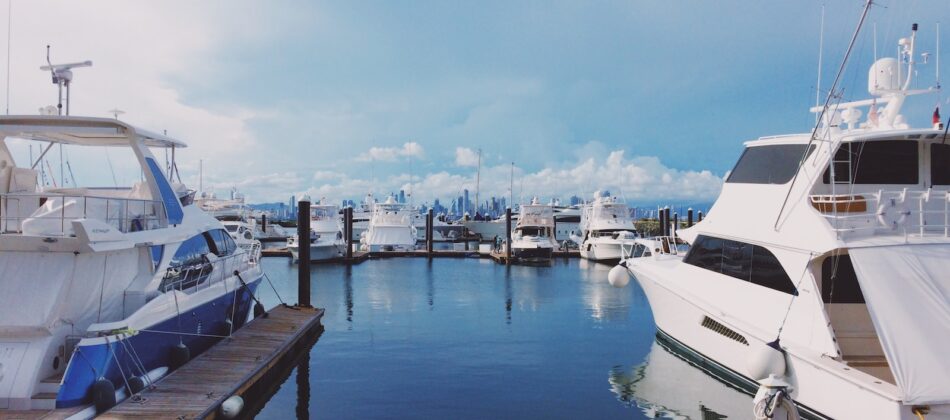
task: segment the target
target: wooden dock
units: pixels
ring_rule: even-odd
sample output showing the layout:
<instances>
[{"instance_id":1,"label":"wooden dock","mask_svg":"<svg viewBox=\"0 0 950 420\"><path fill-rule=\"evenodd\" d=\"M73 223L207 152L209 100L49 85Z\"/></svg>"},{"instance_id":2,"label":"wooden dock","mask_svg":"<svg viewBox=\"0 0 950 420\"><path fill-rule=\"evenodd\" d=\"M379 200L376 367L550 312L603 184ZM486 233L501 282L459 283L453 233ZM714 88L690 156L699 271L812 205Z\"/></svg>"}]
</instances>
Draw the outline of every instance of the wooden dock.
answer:
<instances>
[{"instance_id":1,"label":"wooden dock","mask_svg":"<svg viewBox=\"0 0 950 420\"><path fill-rule=\"evenodd\" d=\"M294 358L300 351L307 351L323 331L321 321L325 310L321 309L278 306L270 311L268 317L255 319L239 330L230 338L226 338L179 369L157 382L153 388L143 391L138 401L127 399L102 415L103 419L150 418L194 419L219 417L219 406L232 395L239 395L245 398L248 391L267 383L276 367L286 358Z\"/></svg>"},{"instance_id":2,"label":"wooden dock","mask_svg":"<svg viewBox=\"0 0 950 420\"><path fill-rule=\"evenodd\" d=\"M552 259L563 258L563 259L572 258L579 258L581 253L577 250L569 250L565 251L559 250L555 250L552 254ZM494 261L500 264L508 264L507 258L504 252L496 251L492 251L489 255ZM519 264L516 258L513 257L511 263L512 264ZM530 265L538 265L536 264L527 264Z\"/></svg>"}]
</instances>

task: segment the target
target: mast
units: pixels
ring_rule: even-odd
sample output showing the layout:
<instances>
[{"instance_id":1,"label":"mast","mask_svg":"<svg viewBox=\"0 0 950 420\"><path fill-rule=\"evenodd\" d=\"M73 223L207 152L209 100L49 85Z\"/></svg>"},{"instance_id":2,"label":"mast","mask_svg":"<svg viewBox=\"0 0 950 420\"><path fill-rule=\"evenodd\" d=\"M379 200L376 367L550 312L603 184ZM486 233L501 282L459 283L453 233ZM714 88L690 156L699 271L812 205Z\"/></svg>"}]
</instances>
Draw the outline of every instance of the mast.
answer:
<instances>
[{"instance_id":1,"label":"mast","mask_svg":"<svg viewBox=\"0 0 950 420\"><path fill-rule=\"evenodd\" d=\"M481 149L478 149L478 163L476 177L475 207L475 214L477 215L480 204L479 199L480 174Z\"/></svg>"},{"instance_id":2,"label":"mast","mask_svg":"<svg viewBox=\"0 0 950 420\"><path fill-rule=\"evenodd\" d=\"M513 208L513 176L514 162L511 162L510 175L509 196L508 208Z\"/></svg>"}]
</instances>

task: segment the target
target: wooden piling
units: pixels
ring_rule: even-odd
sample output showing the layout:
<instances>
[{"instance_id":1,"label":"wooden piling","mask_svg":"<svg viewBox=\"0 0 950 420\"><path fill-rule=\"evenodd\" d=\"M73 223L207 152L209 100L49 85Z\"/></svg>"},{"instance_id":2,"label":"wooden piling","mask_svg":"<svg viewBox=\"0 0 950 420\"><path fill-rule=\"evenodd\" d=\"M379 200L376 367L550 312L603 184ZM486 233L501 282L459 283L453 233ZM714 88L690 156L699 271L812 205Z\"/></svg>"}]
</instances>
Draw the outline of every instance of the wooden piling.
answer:
<instances>
[{"instance_id":1,"label":"wooden piling","mask_svg":"<svg viewBox=\"0 0 950 420\"><path fill-rule=\"evenodd\" d=\"M298 239L298 306L311 308L310 297L310 275L311 271L310 262L311 261L310 248L310 203L309 199L305 198L298 202L298 225L297 229Z\"/></svg>"},{"instance_id":2,"label":"wooden piling","mask_svg":"<svg viewBox=\"0 0 950 420\"><path fill-rule=\"evenodd\" d=\"M506 265L511 263L512 254L511 250L512 244L512 211L510 207L506 209L506 248L505 252L506 260Z\"/></svg>"},{"instance_id":3,"label":"wooden piling","mask_svg":"<svg viewBox=\"0 0 950 420\"><path fill-rule=\"evenodd\" d=\"M693 216L694 216L692 208L688 208L687 211L687 227L692 227L693 225Z\"/></svg>"},{"instance_id":4,"label":"wooden piling","mask_svg":"<svg viewBox=\"0 0 950 420\"><path fill-rule=\"evenodd\" d=\"M347 261L352 260L353 256L353 207L348 207L344 209L344 214L345 238L346 250L345 254Z\"/></svg>"}]
</instances>

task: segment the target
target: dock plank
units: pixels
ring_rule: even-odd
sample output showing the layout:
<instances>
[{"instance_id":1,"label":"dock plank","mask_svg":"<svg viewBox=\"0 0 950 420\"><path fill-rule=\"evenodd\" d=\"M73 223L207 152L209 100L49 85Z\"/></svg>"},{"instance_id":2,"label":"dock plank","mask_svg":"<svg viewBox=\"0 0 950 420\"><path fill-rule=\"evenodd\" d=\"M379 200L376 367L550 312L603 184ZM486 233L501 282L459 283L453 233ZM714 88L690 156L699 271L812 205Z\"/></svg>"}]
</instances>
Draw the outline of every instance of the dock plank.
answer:
<instances>
[{"instance_id":1,"label":"dock plank","mask_svg":"<svg viewBox=\"0 0 950 420\"><path fill-rule=\"evenodd\" d=\"M100 416L105 419L147 418L176 418L183 419L212 418L216 416L218 406L231 395L240 395L268 373L279 361L302 337L320 327L323 309L285 307L280 306L271 310L268 317L254 320L230 337L223 340L182 367L156 383L153 388L142 392L139 400L128 399Z\"/></svg>"}]
</instances>

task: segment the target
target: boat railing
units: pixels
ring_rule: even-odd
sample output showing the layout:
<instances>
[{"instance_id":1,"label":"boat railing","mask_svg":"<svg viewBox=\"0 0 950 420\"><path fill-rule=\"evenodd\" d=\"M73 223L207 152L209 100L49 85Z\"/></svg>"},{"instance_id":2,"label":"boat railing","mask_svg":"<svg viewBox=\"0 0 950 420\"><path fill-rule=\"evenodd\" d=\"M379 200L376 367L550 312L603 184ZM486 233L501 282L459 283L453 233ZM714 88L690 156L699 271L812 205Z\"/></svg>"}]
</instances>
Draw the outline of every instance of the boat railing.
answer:
<instances>
[{"instance_id":1,"label":"boat railing","mask_svg":"<svg viewBox=\"0 0 950 420\"><path fill-rule=\"evenodd\" d=\"M901 190L878 190L877 192L833 195L809 195L812 206L828 220L833 231L840 236L882 235L923 236L935 236L950 237L950 191L929 189L921 191L913 191L905 188Z\"/></svg>"},{"instance_id":2,"label":"boat railing","mask_svg":"<svg viewBox=\"0 0 950 420\"><path fill-rule=\"evenodd\" d=\"M168 226L168 219L164 203L157 200L77 194L55 193L10 193L0 194L0 235L9 234L51 236L75 236L72 225L72 221L83 219L99 220L125 233L164 228Z\"/></svg>"},{"instance_id":3,"label":"boat railing","mask_svg":"<svg viewBox=\"0 0 950 420\"><path fill-rule=\"evenodd\" d=\"M189 263L179 266L166 268L159 290L165 292L176 290L188 293L193 293L223 281L232 276L235 271L243 272L257 265L260 259L261 250L259 242L252 245L250 249L240 248L245 252L236 252L226 256L218 257L208 254L202 255L200 261Z\"/></svg>"}]
</instances>

